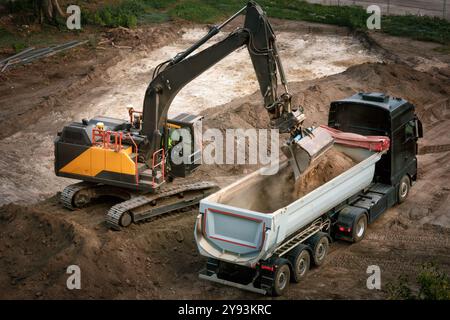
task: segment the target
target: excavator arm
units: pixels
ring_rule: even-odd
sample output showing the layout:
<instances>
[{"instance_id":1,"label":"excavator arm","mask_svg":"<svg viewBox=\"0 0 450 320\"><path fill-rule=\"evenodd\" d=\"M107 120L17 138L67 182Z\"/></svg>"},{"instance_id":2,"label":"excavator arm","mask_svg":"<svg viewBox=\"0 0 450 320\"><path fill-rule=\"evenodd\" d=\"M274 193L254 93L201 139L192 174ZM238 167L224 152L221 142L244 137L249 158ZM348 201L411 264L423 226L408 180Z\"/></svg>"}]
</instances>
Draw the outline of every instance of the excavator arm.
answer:
<instances>
[{"instance_id":1,"label":"excavator arm","mask_svg":"<svg viewBox=\"0 0 450 320\"><path fill-rule=\"evenodd\" d=\"M151 82L146 91L143 109L143 120L141 134L147 137L150 147L147 153L147 159L160 148L164 133L168 111L173 100L180 90L191 81L218 62L242 46L246 45L248 49L264 100L264 104L275 124L282 132L289 132L297 127L305 117L300 111L291 109L291 97L288 92L286 79L276 46L274 33L267 17L260 6L250 1L247 5L219 26L215 26L201 39L187 50L178 54L174 58L163 63L156 68ZM244 11L246 12L244 27L234 31L221 41L197 53L192 55L194 51L218 33L221 29ZM279 72L284 89L284 93L278 97L277 91L278 81L277 76Z\"/></svg>"}]
</instances>

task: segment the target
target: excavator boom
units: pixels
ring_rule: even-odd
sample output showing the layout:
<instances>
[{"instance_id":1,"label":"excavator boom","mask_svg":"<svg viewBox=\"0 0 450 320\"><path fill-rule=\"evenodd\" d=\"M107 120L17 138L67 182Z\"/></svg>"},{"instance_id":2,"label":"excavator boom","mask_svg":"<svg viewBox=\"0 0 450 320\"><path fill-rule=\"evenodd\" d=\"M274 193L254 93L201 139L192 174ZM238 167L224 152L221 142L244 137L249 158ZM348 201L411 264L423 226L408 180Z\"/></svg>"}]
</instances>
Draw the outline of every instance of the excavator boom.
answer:
<instances>
[{"instance_id":1,"label":"excavator boom","mask_svg":"<svg viewBox=\"0 0 450 320\"><path fill-rule=\"evenodd\" d=\"M287 82L282 63L277 50L275 34L262 8L254 2L249 3L220 25L212 27L208 33L188 49L178 54L172 59L164 62L156 68L151 82L146 91L143 108L143 121L141 134L147 137L150 144L146 157L147 161L151 161L151 156L162 146L167 146L168 135L166 129L168 111L174 98L183 87L205 71L237 49L246 45L252 62L264 101L264 105L272 119L273 125L283 133L289 132L293 136L303 138L303 131L301 125L305 117L299 108L292 108L291 103L291 96L288 91ZM193 53L245 10L245 19L244 26L234 31L221 41L193 55ZM298 143L292 158L315 158L323 152L329 144L328 139L312 139L315 135L309 135L308 145L316 144L315 153L311 156L311 147L306 151ZM278 95L278 73L285 93ZM301 152L308 153L308 157L304 156Z\"/></svg>"}]
</instances>

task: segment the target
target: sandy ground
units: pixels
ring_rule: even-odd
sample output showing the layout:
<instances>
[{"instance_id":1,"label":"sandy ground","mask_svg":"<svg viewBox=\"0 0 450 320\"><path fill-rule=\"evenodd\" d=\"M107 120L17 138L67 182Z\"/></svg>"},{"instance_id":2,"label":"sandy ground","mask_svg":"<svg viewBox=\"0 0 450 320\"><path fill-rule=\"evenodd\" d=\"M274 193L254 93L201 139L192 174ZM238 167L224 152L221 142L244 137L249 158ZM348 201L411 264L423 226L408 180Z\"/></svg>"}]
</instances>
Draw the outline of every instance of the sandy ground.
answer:
<instances>
[{"instance_id":1,"label":"sandy ground","mask_svg":"<svg viewBox=\"0 0 450 320\"><path fill-rule=\"evenodd\" d=\"M102 75L103 81L97 84L85 86L86 90L76 90L76 95L70 99L59 101L60 107L46 109L51 110L32 123L0 141L0 147L5 150L0 159L0 170L5 173L0 177L0 204L15 202L31 203L49 196L72 182L52 176L53 164L53 155L47 151L51 149L56 130L61 129L65 123L101 115L127 119L127 107L141 108L145 91L150 80L153 69L157 64L170 58L191 45L206 33L206 29L196 27L182 30L176 33L181 37L169 44L152 51L142 47L123 57L121 61L106 69ZM300 81L313 79L342 72L349 66L367 62L378 62L381 58L375 53L371 53L357 40L349 36L337 38L330 35L300 34L282 31L278 34L279 48L290 81ZM251 94L258 89L256 78L247 50L243 48L229 56L186 86L175 99L169 112L173 115L182 112L197 114L208 108L228 103L234 99ZM16 95L15 105L5 101L6 109L13 108L17 110L24 102L18 100ZM29 97L25 103L31 103L33 97ZM56 93L56 100L63 95ZM23 193L16 193L17 189L23 190ZM224 38L226 32L217 39ZM17 88L21 84L11 84ZM31 162L27 159L40 159ZM30 95L24 92L24 96Z\"/></svg>"},{"instance_id":2,"label":"sandy ground","mask_svg":"<svg viewBox=\"0 0 450 320\"><path fill-rule=\"evenodd\" d=\"M56 131L69 121L104 113L124 117L127 104L139 104L150 74L152 62L160 61L194 40L201 32L201 28L187 29L181 34L170 27L164 31L164 39L153 48L147 43L147 50L92 57L89 64L85 61L74 62L87 67L86 75L69 79L62 75L47 80L47 90L56 103L40 105L39 112L32 112L33 118L0 140L3 152L0 158L0 202L10 204L0 208L0 298L263 298L246 292L201 281L196 275L205 260L198 255L193 237L193 228L196 210L175 214L119 232L110 231L103 224L104 212L113 202L97 203L88 208L71 213L61 208L53 195L71 181L55 177L52 171L53 151L52 141ZM419 157L419 180L413 188L407 202L390 210L370 228L366 238L358 244L335 243L325 265L311 271L309 277L301 284L291 286L288 299L343 298L367 299L386 298L385 284L401 274L413 276L423 262L435 261L446 271L450 271L449 165L448 161L450 140L447 130L450 119L450 81L446 58L430 52L428 45L403 39L392 49L393 38L376 38L368 44L366 40L351 36L343 29L300 23L275 21L275 28L279 30L280 48L295 101L304 104L309 123L326 123L329 102L362 91L384 91L395 96L401 96L415 104L419 115L424 123L425 137L421 142L422 153ZM268 127L268 120L255 84L252 89L242 89L252 81L252 72L241 64L246 50L241 50L185 88L173 108L195 103L205 116L205 127ZM47 73L35 74L18 68L0 87L3 102L16 101L18 109L33 108L39 94L30 96L24 85L25 78L37 81ZM234 166L214 166L200 169L194 177L219 181L223 185L234 180L248 169ZM71 264L80 265L82 272L82 291L68 291L65 285L66 277L65 268ZM382 291L372 291L365 288L366 269L369 264L380 265L382 272ZM209 79L214 79L230 89L212 91L211 95L202 92ZM423 60L411 59L410 51L434 63L430 69L424 68ZM56 88L65 87L82 80L69 93ZM6 90L9 85L20 89L13 92ZM222 71L233 74L228 79ZM3 126L9 120L1 118ZM330 49L331 43L339 49ZM222 91L232 91L227 96Z\"/></svg>"}]
</instances>

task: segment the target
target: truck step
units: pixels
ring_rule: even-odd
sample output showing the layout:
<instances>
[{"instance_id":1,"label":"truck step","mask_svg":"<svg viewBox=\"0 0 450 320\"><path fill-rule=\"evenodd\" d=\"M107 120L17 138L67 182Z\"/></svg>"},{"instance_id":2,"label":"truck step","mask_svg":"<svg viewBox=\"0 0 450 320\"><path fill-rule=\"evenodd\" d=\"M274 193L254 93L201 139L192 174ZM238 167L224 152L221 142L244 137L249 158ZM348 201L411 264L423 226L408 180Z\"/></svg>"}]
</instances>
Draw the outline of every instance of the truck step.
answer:
<instances>
[{"instance_id":1,"label":"truck step","mask_svg":"<svg viewBox=\"0 0 450 320\"><path fill-rule=\"evenodd\" d=\"M282 244L275 250L275 254L281 257L285 254L290 251L298 245L306 240L316 233L322 230L327 226L328 222L318 219L312 223L309 227L301 231L288 240Z\"/></svg>"}]
</instances>

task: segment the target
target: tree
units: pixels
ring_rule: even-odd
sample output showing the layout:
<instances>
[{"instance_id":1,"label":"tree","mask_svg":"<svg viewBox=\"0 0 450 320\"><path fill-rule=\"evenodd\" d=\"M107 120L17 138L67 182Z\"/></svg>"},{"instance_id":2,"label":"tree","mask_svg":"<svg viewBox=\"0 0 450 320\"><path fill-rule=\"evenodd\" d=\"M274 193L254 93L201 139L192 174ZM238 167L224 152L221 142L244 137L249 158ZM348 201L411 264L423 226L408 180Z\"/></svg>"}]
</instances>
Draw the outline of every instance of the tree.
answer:
<instances>
[{"instance_id":1,"label":"tree","mask_svg":"<svg viewBox=\"0 0 450 320\"><path fill-rule=\"evenodd\" d=\"M57 24L57 20L58 16L63 17L67 16L62 10L57 0L34 0L34 9L40 23L49 22L47 23Z\"/></svg>"}]
</instances>

